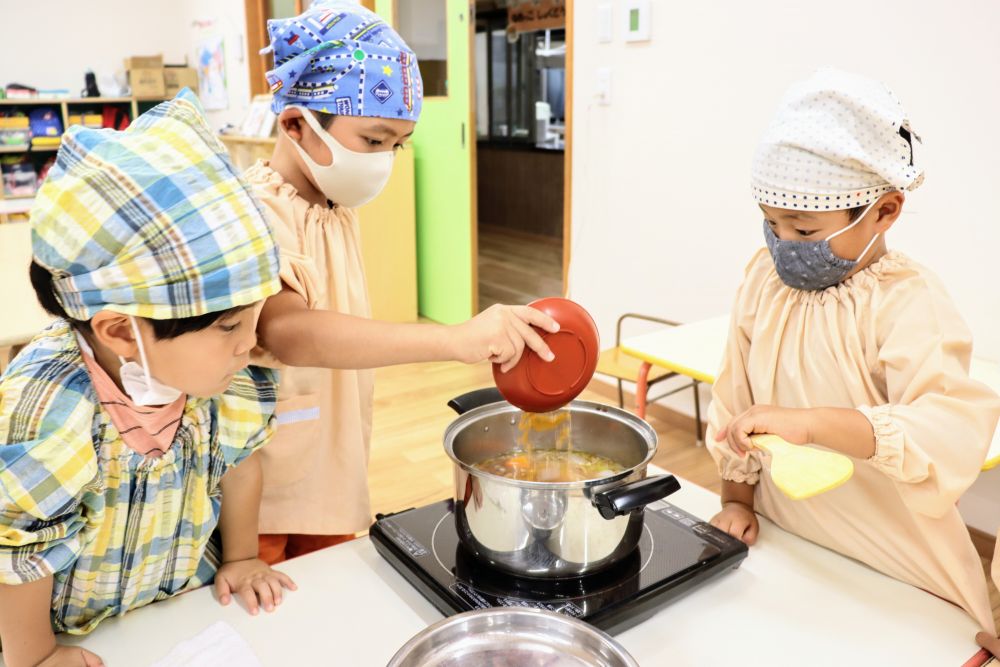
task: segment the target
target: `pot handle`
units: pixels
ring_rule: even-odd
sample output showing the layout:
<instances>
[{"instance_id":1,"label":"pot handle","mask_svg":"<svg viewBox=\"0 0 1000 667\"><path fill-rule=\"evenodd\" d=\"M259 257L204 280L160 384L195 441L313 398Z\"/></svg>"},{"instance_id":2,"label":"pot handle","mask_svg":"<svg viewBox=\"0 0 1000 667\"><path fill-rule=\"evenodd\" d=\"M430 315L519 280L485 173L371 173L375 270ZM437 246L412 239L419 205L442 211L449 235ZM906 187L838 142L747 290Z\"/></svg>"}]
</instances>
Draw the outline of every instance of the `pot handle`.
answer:
<instances>
[{"instance_id":1,"label":"pot handle","mask_svg":"<svg viewBox=\"0 0 1000 667\"><path fill-rule=\"evenodd\" d=\"M497 388L493 387L489 387L472 391L456 397L450 400L447 405L458 414L461 415L473 409L481 406L504 401L505 400Z\"/></svg>"},{"instance_id":2,"label":"pot handle","mask_svg":"<svg viewBox=\"0 0 1000 667\"><path fill-rule=\"evenodd\" d=\"M642 508L675 492L681 488L677 479L673 475L667 474L647 478L616 487L599 493L594 494L592 502L603 518L609 520Z\"/></svg>"}]
</instances>

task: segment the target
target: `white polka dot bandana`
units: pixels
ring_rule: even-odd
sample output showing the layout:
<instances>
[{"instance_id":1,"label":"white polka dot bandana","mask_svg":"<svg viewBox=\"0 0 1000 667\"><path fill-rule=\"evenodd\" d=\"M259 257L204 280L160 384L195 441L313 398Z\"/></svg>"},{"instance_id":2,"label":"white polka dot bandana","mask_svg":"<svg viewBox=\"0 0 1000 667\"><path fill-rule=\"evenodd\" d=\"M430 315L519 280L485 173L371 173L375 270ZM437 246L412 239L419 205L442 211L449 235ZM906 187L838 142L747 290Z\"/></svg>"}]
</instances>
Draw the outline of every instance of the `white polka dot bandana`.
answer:
<instances>
[{"instance_id":1,"label":"white polka dot bandana","mask_svg":"<svg viewBox=\"0 0 1000 667\"><path fill-rule=\"evenodd\" d=\"M752 167L753 196L758 203L782 209L839 210L864 206L890 190L915 190L923 181L923 168L914 161L913 143L920 140L911 130L901 103L885 85L875 80L832 69L822 69L804 81L793 85L782 100L776 115L757 148Z\"/></svg>"}]
</instances>

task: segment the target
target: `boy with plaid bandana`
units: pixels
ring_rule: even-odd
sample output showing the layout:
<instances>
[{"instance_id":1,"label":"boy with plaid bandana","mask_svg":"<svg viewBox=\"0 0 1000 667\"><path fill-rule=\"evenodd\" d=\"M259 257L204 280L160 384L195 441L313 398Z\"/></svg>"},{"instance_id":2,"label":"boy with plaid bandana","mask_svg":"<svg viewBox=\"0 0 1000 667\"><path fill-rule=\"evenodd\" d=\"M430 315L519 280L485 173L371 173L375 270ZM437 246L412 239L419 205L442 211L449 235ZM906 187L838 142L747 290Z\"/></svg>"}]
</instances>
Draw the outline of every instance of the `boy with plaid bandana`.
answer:
<instances>
[{"instance_id":1,"label":"boy with plaid bandana","mask_svg":"<svg viewBox=\"0 0 1000 667\"><path fill-rule=\"evenodd\" d=\"M261 302L279 290L277 250L261 210L206 124L197 100L186 90L175 99L155 107L122 132L74 127L64 136L55 167L41 189L32 213L33 244L32 281L42 305L58 318L23 351L0 379L0 632L6 665L102 664L91 652L57 645L54 632L89 633L103 620L214 580L222 604L239 594L252 614L280 603L282 588L295 584L257 559L257 525L262 473L253 452L271 438L277 379L273 371L247 366ZM222 553L209 542L218 527Z\"/></svg>"}]
</instances>

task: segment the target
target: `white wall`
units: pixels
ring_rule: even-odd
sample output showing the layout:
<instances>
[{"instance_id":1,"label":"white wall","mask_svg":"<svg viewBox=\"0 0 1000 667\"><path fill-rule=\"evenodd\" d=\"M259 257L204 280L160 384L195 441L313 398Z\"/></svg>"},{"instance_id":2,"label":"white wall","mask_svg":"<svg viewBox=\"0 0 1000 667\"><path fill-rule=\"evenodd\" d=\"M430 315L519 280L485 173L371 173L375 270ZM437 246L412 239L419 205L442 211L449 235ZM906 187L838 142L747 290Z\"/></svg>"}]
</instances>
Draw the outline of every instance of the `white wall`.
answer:
<instances>
[{"instance_id":1,"label":"white wall","mask_svg":"<svg viewBox=\"0 0 1000 667\"><path fill-rule=\"evenodd\" d=\"M50 0L43 2L13 1L4 3L0 28L0 85L16 82L42 88L66 88L76 97L83 87L85 69L93 69L99 78L124 74L123 59L129 56L163 54L167 63L195 62L195 48L199 35L216 30L225 37L229 109L208 113L212 127L217 128L228 121L238 125L245 113L249 102L249 81L245 55L245 18L243 1L239 0L106 0L88 3L66 0ZM205 29L194 26L195 19L215 22L212 27Z\"/></svg>"},{"instance_id":2,"label":"white wall","mask_svg":"<svg viewBox=\"0 0 1000 667\"><path fill-rule=\"evenodd\" d=\"M597 6L609 0L577 0L575 10L574 78L572 295L591 308L608 338L616 315L630 309L651 311L686 321L726 312L747 260L761 244L760 215L749 194L749 163L755 145L787 84L826 64L877 76L890 84L910 112L928 167L926 184L908 197L906 214L889 236L890 245L903 250L940 273L973 330L979 351L1000 358L1000 276L995 252L1000 243L1000 208L991 200L1000 179L1000 134L993 128L1000 115L1000 91L995 73L1000 60L1000 3L982 1L929 2L844 0L836 5L784 1L668 3L652 2L652 41L625 45L618 15L612 45L597 42ZM596 68L612 67L612 104L600 107L593 100Z\"/></svg>"},{"instance_id":3,"label":"white wall","mask_svg":"<svg viewBox=\"0 0 1000 667\"><path fill-rule=\"evenodd\" d=\"M571 295L593 312L605 340L611 340L616 315L635 309L689 322L727 312L747 260L762 243L759 213L749 192L749 164L755 146L787 85L826 64L882 78L897 93L922 138L927 174L925 185L907 197L906 212L889 236L889 241L940 274L974 333L978 353L1000 359L1000 205L993 200L1000 181L1000 134L995 127L1000 115L997 69L1000 64L1000 3L988 1L843 0L834 5L783 0L680 2L653 0L651 42L624 44L621 16L616 14L613 44L598 44L598 6L611 0L576 0L574 12L574 94ZM598 67L612 68L612 103L606 107L594 103L595 73ZM997 505L993 515L1000 521L1000 492L991 493ZM675 403L691 408L686 393Z\"/></svg>"},{"instance_id":4,"label":"white wall","mask_svg":"<svg viewBox=\"0 0 1000 667\"><path fill-rule=\"evenodd\" d=\"M182 18L174 0L102 0L88 3L71 0L27 1L5 1L0 16L0 85L15 82L42 88L66 88L76 97L84 86L84 70L92 68L99 77L124 70L123 59L132 55L154 55L161 52L169 62L182 62L185 54L184 44L178 39Z\"/></svg>"}]
</instances>

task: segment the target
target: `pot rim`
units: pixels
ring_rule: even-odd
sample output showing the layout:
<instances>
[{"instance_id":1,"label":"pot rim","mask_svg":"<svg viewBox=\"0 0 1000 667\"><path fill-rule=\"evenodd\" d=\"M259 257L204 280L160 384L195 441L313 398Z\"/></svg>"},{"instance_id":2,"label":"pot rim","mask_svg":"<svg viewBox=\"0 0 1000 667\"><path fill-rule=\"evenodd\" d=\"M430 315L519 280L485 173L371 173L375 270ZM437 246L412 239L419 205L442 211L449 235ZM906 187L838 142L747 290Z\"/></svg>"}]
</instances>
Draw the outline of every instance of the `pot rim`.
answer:
<instances>
[{"instance_id":1,"label":"pot rim","mask_svg":"<svg viewBox=\"0 0 1000 667\"><path fill-rule=\"evenodd\" d=\"M644 471L655 455L658 447L658 438L654 429L644 420L622 409L609 405L592 401L574 400L562 409L568 409L572 412L584 412L601 413L639 431L647 443L647 453L642 461L614 475L600 478L570 482L542 482L514 479L480 470L458 458L454 451L454 442L458 434L482 418L508 412L523 413L520 409L505 401L497 402L477 407L457 417L446 429L444 435L444 450L455 465L471 475L484 478L494 482L525 489L550 490L568 490L589 489L615 484L623 481L638 471Z\"/></svg>"},{"instance_id":2,"label":"pot rim","mask_svg":"<svg viewBox=\"0 0 1000 667\"><path fill-rule=\"evenodd\" d=\"M426 627L408 640L390 660L387 667L392 667L403 664L418 648L438 635L445 634L454 626L473 620L485 619L501 625L505 618L512 627L511 619L537 619L551 627L552 623L567 628L570 633L578 633L593 638L600 645L611 651L612 655L625 667L639 667L635 659L619 641L604 631L584 621L568 615L544 609L517 607L495 607L483 609L477 609L446 617Z\"/></svg>"}]
</instances>

